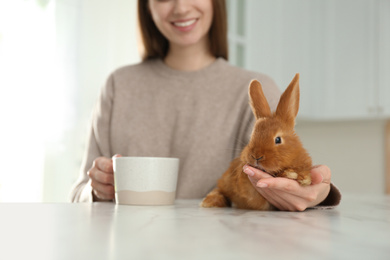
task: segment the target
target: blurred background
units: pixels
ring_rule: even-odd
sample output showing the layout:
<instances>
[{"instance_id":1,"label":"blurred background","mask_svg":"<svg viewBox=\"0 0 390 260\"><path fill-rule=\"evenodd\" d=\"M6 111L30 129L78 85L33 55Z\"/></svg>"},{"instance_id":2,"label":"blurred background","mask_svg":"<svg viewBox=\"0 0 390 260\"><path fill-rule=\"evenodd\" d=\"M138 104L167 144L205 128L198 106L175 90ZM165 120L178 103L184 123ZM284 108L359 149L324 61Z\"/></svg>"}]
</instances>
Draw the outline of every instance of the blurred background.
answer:
<instances>
[{"instance_id":1,"label":"blurred background","mask_svg":"<svg viewBox=\"0 0 390 260\"><path fill-rule=\"evenodd\" d=\"M301 74L301 103L297 131L316 164L326 164L332 169L332 181L342 192L383 194L390 190L390 128L389 124L390 112L390 0L228 0L230 59L232 64L271 75L283 91L297 71ZM0 0L0 202L67 202L70 189L78 174L85 146L91 113L99 92L109 73L118 67L139 62L137 39L136 0Z\"/></svg>"}]
</instances>

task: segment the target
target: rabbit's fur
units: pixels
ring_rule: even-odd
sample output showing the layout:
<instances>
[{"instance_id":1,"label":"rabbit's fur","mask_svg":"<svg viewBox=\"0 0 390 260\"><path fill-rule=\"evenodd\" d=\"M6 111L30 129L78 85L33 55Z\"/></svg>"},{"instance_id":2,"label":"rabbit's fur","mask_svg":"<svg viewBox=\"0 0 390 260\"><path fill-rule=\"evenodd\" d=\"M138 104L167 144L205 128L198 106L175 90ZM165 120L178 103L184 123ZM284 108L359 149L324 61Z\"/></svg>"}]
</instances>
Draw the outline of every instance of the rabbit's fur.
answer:
<instances>
[{"instance_id":1,"label":"rabbit's fur","mask_svg":"<svg viewBox=\"0 0 390 260\"><path fill-rule=\"evenodd\" d=\"M262 90L261 84L256 80L252 80L249 86L249 90L250 104L256 120L250 141L241 153L240 157L235 158L231 163L228 169L219 180L216 188L209 193L204 199L201 204L202 207L228 207L233 203L236 207L244 209L265 210L271 210L275 208L261 196L253 186L248 177L243 171L243 166L248 165L257 168L275 177L284 177L296 180L303 186L310 185L311 181L310 171L312 167L312 159L303 147L301 142L294 129L295 121L299 107L299 74L296 75L282 95L278 105L276 111L272 113Z\"/></svg>"}]
</instances>

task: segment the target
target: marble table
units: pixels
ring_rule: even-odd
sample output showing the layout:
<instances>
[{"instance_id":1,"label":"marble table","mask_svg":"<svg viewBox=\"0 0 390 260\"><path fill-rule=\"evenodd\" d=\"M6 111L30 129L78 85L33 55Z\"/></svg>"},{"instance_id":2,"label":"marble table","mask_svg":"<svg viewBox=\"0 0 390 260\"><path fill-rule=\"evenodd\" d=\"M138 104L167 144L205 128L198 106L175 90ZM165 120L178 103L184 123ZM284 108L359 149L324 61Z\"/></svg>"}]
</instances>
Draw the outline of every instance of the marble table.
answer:
<instances>
[{"instance_id":1,"label":"marble table","mask_svg":"<svg viewBox=\"0 0 390 260\"><path fill-rule=\"evenodd\" d=\"M0 204L0 259L115 259L270 259L390 259L390 196L364 196L348 194L344 196L340 206L331 210L307 210L303 212L267 212L240 210L230 208L218 209L198 208L199 200L179 200L172 206L120 206L110 203L78 204Z\"/></svg>"}]
</instances>

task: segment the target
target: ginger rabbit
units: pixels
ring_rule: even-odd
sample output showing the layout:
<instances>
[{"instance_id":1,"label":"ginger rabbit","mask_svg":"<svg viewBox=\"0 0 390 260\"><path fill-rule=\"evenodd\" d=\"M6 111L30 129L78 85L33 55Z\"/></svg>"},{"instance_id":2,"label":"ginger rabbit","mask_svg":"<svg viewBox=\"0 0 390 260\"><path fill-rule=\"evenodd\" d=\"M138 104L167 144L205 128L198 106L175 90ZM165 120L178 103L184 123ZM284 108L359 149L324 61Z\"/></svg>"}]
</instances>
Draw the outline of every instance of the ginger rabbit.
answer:
<instances>
[{"instance_id":1,"label":"ginger rabbit","mask_svg":"<svg viewBox=\"0 0 390 260\"><path fill-rule=\"evenodd\" d=\"M274 177L283 177L293 179L297 181L304 186L311 184L311 178L310 171L312 167L312 159L303 147L301 142L294 129L295 121L299 107L299 74L296 74L292 81L282 95L275 112L271 113L270 107L263 93L261 84L256 80L252 80L249 86L250 105L256 120L249 143L242 151L239 157L234 159L227 170L218 181L217 187L208 194L201 203L201 207L227 207L233 204L238 208L244 209L265 210L272 210L275 208L259 194L253 186L248 177L243 171L244 165L249 165L268 173Z\"/></svg>"}]
</instances>

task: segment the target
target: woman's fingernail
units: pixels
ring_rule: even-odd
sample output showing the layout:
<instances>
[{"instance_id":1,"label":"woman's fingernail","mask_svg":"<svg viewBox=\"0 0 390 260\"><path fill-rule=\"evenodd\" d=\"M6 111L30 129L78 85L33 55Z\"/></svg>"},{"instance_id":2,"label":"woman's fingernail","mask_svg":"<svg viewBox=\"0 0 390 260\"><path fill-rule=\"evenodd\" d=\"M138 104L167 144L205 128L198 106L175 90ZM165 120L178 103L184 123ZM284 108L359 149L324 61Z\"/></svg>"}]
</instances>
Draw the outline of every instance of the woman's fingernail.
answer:
<instances>
[{"instance_id":1,"label":"woman's fingernail","mask_svg":"<svg viewBox=\"0 0 390 260\"><path fill-rule=\"evenodd\" d=\"M261 188L265 188L268 187L268 184L262 182L258 182L257 185L257 187Z\"/></svg>"},{"instance_id":2,"label":"woman's fingernail","mask_svg":"<svg viewBox=\"0 0 390 260\"><path fill-rule=\"evenodd\" d=\"M243 170L246 174L250 176L254 176L255 174L248 166L244 166Z\"/></svg>"},{"instance_id":3,"label":"woman's fingernail","mask_svg":"<svg viewBox=\"0 0 390 260\"><path fill-rule=\"evenodd\" d=\"M319 175L321 176L320 183L322 183L324 178L323 178L322 174Z\"/></svg>"}]
</instances>

